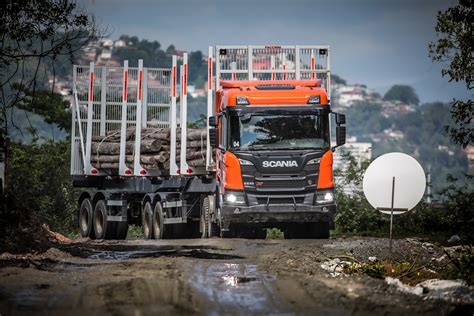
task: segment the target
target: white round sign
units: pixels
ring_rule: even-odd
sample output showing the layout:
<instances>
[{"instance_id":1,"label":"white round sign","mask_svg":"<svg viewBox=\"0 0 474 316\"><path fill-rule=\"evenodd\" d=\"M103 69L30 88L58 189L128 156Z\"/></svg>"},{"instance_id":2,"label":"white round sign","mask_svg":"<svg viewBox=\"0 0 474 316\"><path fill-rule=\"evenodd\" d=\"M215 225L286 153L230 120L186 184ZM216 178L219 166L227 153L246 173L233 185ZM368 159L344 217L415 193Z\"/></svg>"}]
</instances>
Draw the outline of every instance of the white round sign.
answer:
<instances>
[{"instance_id":1,"label":"white round sign","mask_svg":"<svg viewBox=\"0 0 474 316\"><path fill-rule=\"evenodd\" d=\"M369 166L365 173L363 181L363 190L366 198L371 205L383 213L390 214L392 199L392 184L394 181L393 215L401 214L414 208L422 198L424 194L426 186L426 179L424 171L420 164L412 157L406 154L396 152L382 155L373 161Z\"/></svg>"}]
</instances>

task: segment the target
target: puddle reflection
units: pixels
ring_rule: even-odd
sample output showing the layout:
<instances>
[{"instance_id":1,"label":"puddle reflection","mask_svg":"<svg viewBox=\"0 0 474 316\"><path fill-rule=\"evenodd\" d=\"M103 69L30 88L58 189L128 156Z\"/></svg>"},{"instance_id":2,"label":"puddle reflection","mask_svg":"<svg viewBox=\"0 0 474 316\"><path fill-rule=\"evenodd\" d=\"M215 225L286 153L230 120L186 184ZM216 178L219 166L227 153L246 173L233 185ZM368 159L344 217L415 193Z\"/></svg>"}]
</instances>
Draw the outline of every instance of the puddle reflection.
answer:
<instances>
[{"instance_id":1,"label":"puddle reflection","mask_svg":"<svg viewBox=\"0 0 474 316\"><path fill-rule=\"evenodd\" d=\"M191 281L192 286L205 295L210 302L212 307L210 314L219 314L223 312L243 312L247 311L257 313L265 313L282 311L283 304L273 288L274 278L265 274L259 272L256 265L252 264L223 263L206 265L208 264L195 263L193 266L194 272Z\"/></svg>"}]
</instances>

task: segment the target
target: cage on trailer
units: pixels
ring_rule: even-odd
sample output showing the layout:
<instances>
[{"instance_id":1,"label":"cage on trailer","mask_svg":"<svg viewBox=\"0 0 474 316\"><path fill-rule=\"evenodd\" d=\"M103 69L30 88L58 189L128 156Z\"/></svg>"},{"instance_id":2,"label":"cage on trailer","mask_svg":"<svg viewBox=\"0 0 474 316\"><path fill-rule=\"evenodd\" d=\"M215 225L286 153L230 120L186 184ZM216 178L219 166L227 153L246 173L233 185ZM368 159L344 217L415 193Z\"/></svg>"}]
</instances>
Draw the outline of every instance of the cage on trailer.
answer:
<instances>
[{"instance_id":1,"label":"cage on trailer","mask_svg":"<svg viewBox=\"0 0 474 316\"><path fill-rule=\"evenodd\" d=\"M172 230L177 237L178 226L187 224L188 220L199 219L199 213L201 194L213 191L213 182L204 166L189 166L187 162L187 88L188 75L187 54L182 57L182 65L178 66L178 56L172 56L172 67L168 69L143 67L143 63L140 59L137 67L129 67L127 60L122 67L96 66L92 63L88 66L74 66L73 81L74 102L72 111L71 172L74 186L90 188L81 195L78 202L78 219L82 235L99 238L123 238L125 229L128 223L148 225L148 237L152 237L152 219L155 224L156 234L169 237ZM166 129L169 133L169 166L165 169L148 169L141 158L145 141L142 136L142 131ZM98 147L112 134L120 138L117 144L119 147L117 168L100 168L108 164L93 163L93 159L100 159ZM102 139L98 146L94 146L94 139ZM204 152L207 142L201 141ZM186 232L181 226L179 231Z\"/></svg>"}]
</instances>

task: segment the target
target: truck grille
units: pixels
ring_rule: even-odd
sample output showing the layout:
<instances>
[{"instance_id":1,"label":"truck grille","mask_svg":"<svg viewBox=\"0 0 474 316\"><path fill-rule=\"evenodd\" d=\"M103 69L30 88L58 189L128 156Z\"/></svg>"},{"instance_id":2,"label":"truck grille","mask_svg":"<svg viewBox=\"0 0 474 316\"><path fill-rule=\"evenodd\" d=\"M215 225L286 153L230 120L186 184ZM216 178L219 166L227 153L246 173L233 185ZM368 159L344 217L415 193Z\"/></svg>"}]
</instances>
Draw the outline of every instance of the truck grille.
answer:
<instances>
[{"instance_id":1,"label":"truck grille","mask_svg":"<svg viewBox=\"0 0 474 316\"><path fill-rule=\"evenodd\" d=\"M261 185L258 185L259 181L255 181L257 189L258 188L301 188L305 187L305 181L303 180L291 180L289 179L284 181L280 180L279 181L269 180L261 181Z\"/></svg>"}]
</instances>

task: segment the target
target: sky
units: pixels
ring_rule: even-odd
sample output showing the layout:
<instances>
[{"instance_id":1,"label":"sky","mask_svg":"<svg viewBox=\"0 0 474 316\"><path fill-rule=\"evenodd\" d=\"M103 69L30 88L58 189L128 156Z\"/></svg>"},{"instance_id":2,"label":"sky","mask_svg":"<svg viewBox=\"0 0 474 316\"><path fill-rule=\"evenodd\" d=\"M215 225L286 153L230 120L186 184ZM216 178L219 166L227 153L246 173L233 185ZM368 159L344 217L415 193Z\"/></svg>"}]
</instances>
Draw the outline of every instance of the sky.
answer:
<instances>
[{"instance_id":1,"label":"sky","mask_svg":"<svg viewBox=\"0 0 474 316\"><path fill-rule=\"evenodd\" d=\"M344 0L321 1L299 0L142 0L119 1L114 0L77 0L79 5L86 9L102 26L107 27L111 38L115 39L124 34L137 36L144 39L159 41L165 50L171 43L178 49L190 51L200 50L206 53L209 45L313 45L326 44L331 46L331 72L347 80L349 84L360 83L383 94L394 84L404 84L414 86L422 102L450 101L454 98L466 98L471 96L463 83L454 83L441 76L442 65L432 63L428 55L428 43L436 39L435 28L437 12L456 5L455 0Z\"/></svg>"}]
</instances>

